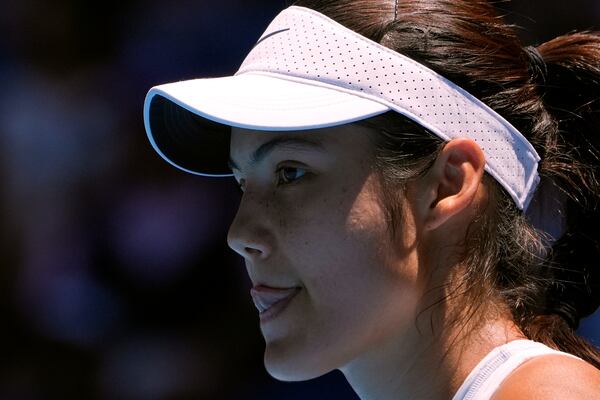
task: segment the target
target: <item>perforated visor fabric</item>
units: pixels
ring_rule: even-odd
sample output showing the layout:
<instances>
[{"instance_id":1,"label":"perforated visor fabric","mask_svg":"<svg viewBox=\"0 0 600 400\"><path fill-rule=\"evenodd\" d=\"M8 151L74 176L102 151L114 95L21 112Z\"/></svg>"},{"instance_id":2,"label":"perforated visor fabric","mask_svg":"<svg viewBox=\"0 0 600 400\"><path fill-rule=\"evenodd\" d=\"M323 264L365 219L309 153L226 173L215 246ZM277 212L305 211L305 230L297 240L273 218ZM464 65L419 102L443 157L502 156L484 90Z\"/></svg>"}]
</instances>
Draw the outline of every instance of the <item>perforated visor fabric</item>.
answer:
<instances>
[{"instance_id":1,"label":"perforated visor fabric","mask_svg":"<svg viewBox=\"0 0 600 400\"><path fill-rule=\"evenodd\" d=\"M146 111L154 95L160 94L193 113L230 125L254 129L279 130L304 129L337 125L364 118L392 109L413 120L445 140L462 137L471 138L479 144L486 156L486 169L506 190L521 209L526 208L539 181L537 170L539 157L531 145L512 125L476 98L438 74L413 60L371 41L321 14L306 8L291 6L276 17L251 51L234 77L222 78L220 83L216 80L196 80L160 86L151 90L147 98ZM229 86L241 77L276 82L263 84L254 92L245 90L237 96ZM281 93L279 84L282 80L309 88L313 95L303 97L296 92ZM152 133L153 126L147 121L146 126L150 139L160 153L164 154L154 141ZM262 100L272 95L277 100L270 103ZM180 160L170 159L176 167ZM200 91L199 81L204 81Z\"/></svg>"}]
</instances>

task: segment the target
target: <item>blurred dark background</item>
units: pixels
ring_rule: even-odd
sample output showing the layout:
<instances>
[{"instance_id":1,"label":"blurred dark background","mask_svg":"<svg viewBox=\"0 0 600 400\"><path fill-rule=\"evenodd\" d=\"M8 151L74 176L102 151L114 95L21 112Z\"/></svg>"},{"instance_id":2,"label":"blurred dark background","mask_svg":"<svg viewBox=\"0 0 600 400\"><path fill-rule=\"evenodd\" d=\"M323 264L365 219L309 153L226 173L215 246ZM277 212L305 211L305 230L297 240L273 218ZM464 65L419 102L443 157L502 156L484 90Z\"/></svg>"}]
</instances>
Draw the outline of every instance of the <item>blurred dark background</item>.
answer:
<instances>
[{"instance_id":1,"label":"blurred dark background","mask_svg":"<svg viewBox=\"0 0 600 400\"><path fill-rule=\"evenodd\" d=\"M226 248L225 236L239 197L232 181L198 178L175 170L154 153L146 139L142 122L142 101L150 86L169 81L234 73L270 20L288 3L284 1L233 0L211 1L108 0L97 2L70 0L2 0L0 15L0 247L0 399L354 399L353 393L338 372L305 383L280 383L269 377L262 366L263 344L242 261ZM497 3L509 20L520 26L525 44L536 44L574 29L600 28L600 3L596 0L517 0ZM600 344L600 322L585 320L579 332Z\"/></svg>"}]
</instances>

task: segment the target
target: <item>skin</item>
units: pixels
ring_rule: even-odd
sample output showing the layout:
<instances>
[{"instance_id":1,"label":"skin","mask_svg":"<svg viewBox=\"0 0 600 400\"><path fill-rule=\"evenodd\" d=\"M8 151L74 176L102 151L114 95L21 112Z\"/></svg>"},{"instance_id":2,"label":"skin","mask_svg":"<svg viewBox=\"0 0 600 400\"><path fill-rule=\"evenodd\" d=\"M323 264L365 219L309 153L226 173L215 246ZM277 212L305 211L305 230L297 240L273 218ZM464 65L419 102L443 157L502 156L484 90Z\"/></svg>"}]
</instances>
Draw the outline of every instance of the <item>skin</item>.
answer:
<instances>
[{"instance_id":1,"label":"skin","mask_svg":"<svg viewBox=\"0 0 600 400\"><path fill-rule=\"evenodd\" d=\"M275 378L288 381L307 380L339 368L362 399L450 399L476 364L494 347L524 336L513 323L507 310L493 302L474 319L476 324L451 324L451 317L458 315L465 306L455 294L451 272L459 268L453 261L460 238L464 237L467 226L486 199L486 190L482 183L485 161L481 148L471 140L457 139L447 143L433 166L425 176L409 184L403 196L404 216L395 237L391 236L381 196L378 175L373 169L372 132L365 127L351 124L318 130L275 134L232 128L230 152L235 176L243 191L239 209L228 234L228 244L245 259L247 271L253 283L281 288L300 287L300 291L276 318L260 324L266 345L264 359L266 369ZM435 307L429 307L445 296L446 301Z\"/></svg>"}]
</instances>

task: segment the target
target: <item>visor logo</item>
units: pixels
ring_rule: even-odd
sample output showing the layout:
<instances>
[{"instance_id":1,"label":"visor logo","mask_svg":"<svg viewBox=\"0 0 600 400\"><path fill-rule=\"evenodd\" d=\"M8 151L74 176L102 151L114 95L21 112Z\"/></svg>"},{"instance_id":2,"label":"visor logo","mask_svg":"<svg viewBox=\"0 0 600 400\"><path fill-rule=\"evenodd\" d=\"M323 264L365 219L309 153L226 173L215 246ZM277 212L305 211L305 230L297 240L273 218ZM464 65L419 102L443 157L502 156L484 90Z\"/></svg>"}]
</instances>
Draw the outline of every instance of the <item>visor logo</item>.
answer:
<instances>
[{"instance_id":1,"label":"visor logo","mask_svg":"<svg viewBox=\"0 0 600 400\"><path fill-rule=\"evenodd\" d=\"M260 39L253 47L253 48L265 40L277 34L290 30L290 28L286 28L284 29L283 29L272 32L269 34Z\"/></svg>"}]
</instances>

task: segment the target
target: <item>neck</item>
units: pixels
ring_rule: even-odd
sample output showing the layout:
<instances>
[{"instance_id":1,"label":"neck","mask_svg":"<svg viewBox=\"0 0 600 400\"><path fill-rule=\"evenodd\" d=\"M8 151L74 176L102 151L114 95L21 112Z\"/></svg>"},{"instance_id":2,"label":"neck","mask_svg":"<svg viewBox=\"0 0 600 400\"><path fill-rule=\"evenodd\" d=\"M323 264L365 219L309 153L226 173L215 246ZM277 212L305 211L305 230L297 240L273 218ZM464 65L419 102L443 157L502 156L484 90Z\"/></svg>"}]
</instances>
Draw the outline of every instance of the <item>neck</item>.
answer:
<instances>
[{"instance_id":1,"label":"neck","mask_svg":"<svg viewBox=\"0 0 600 400\"><path fill-rule=\"evenodd\" d=\"M513 340L525 337L508 317L499 317L482 324L467 337L460 337L461 326L456 326L451 334L438 335L430 334L431 330L424 329L406 334L397 335L398 339L392 339L352 361L340 369L350 384L362 400L417 399L446 400L452 398L472 369L494 348Z\"/></svg>"}]
</instances>

